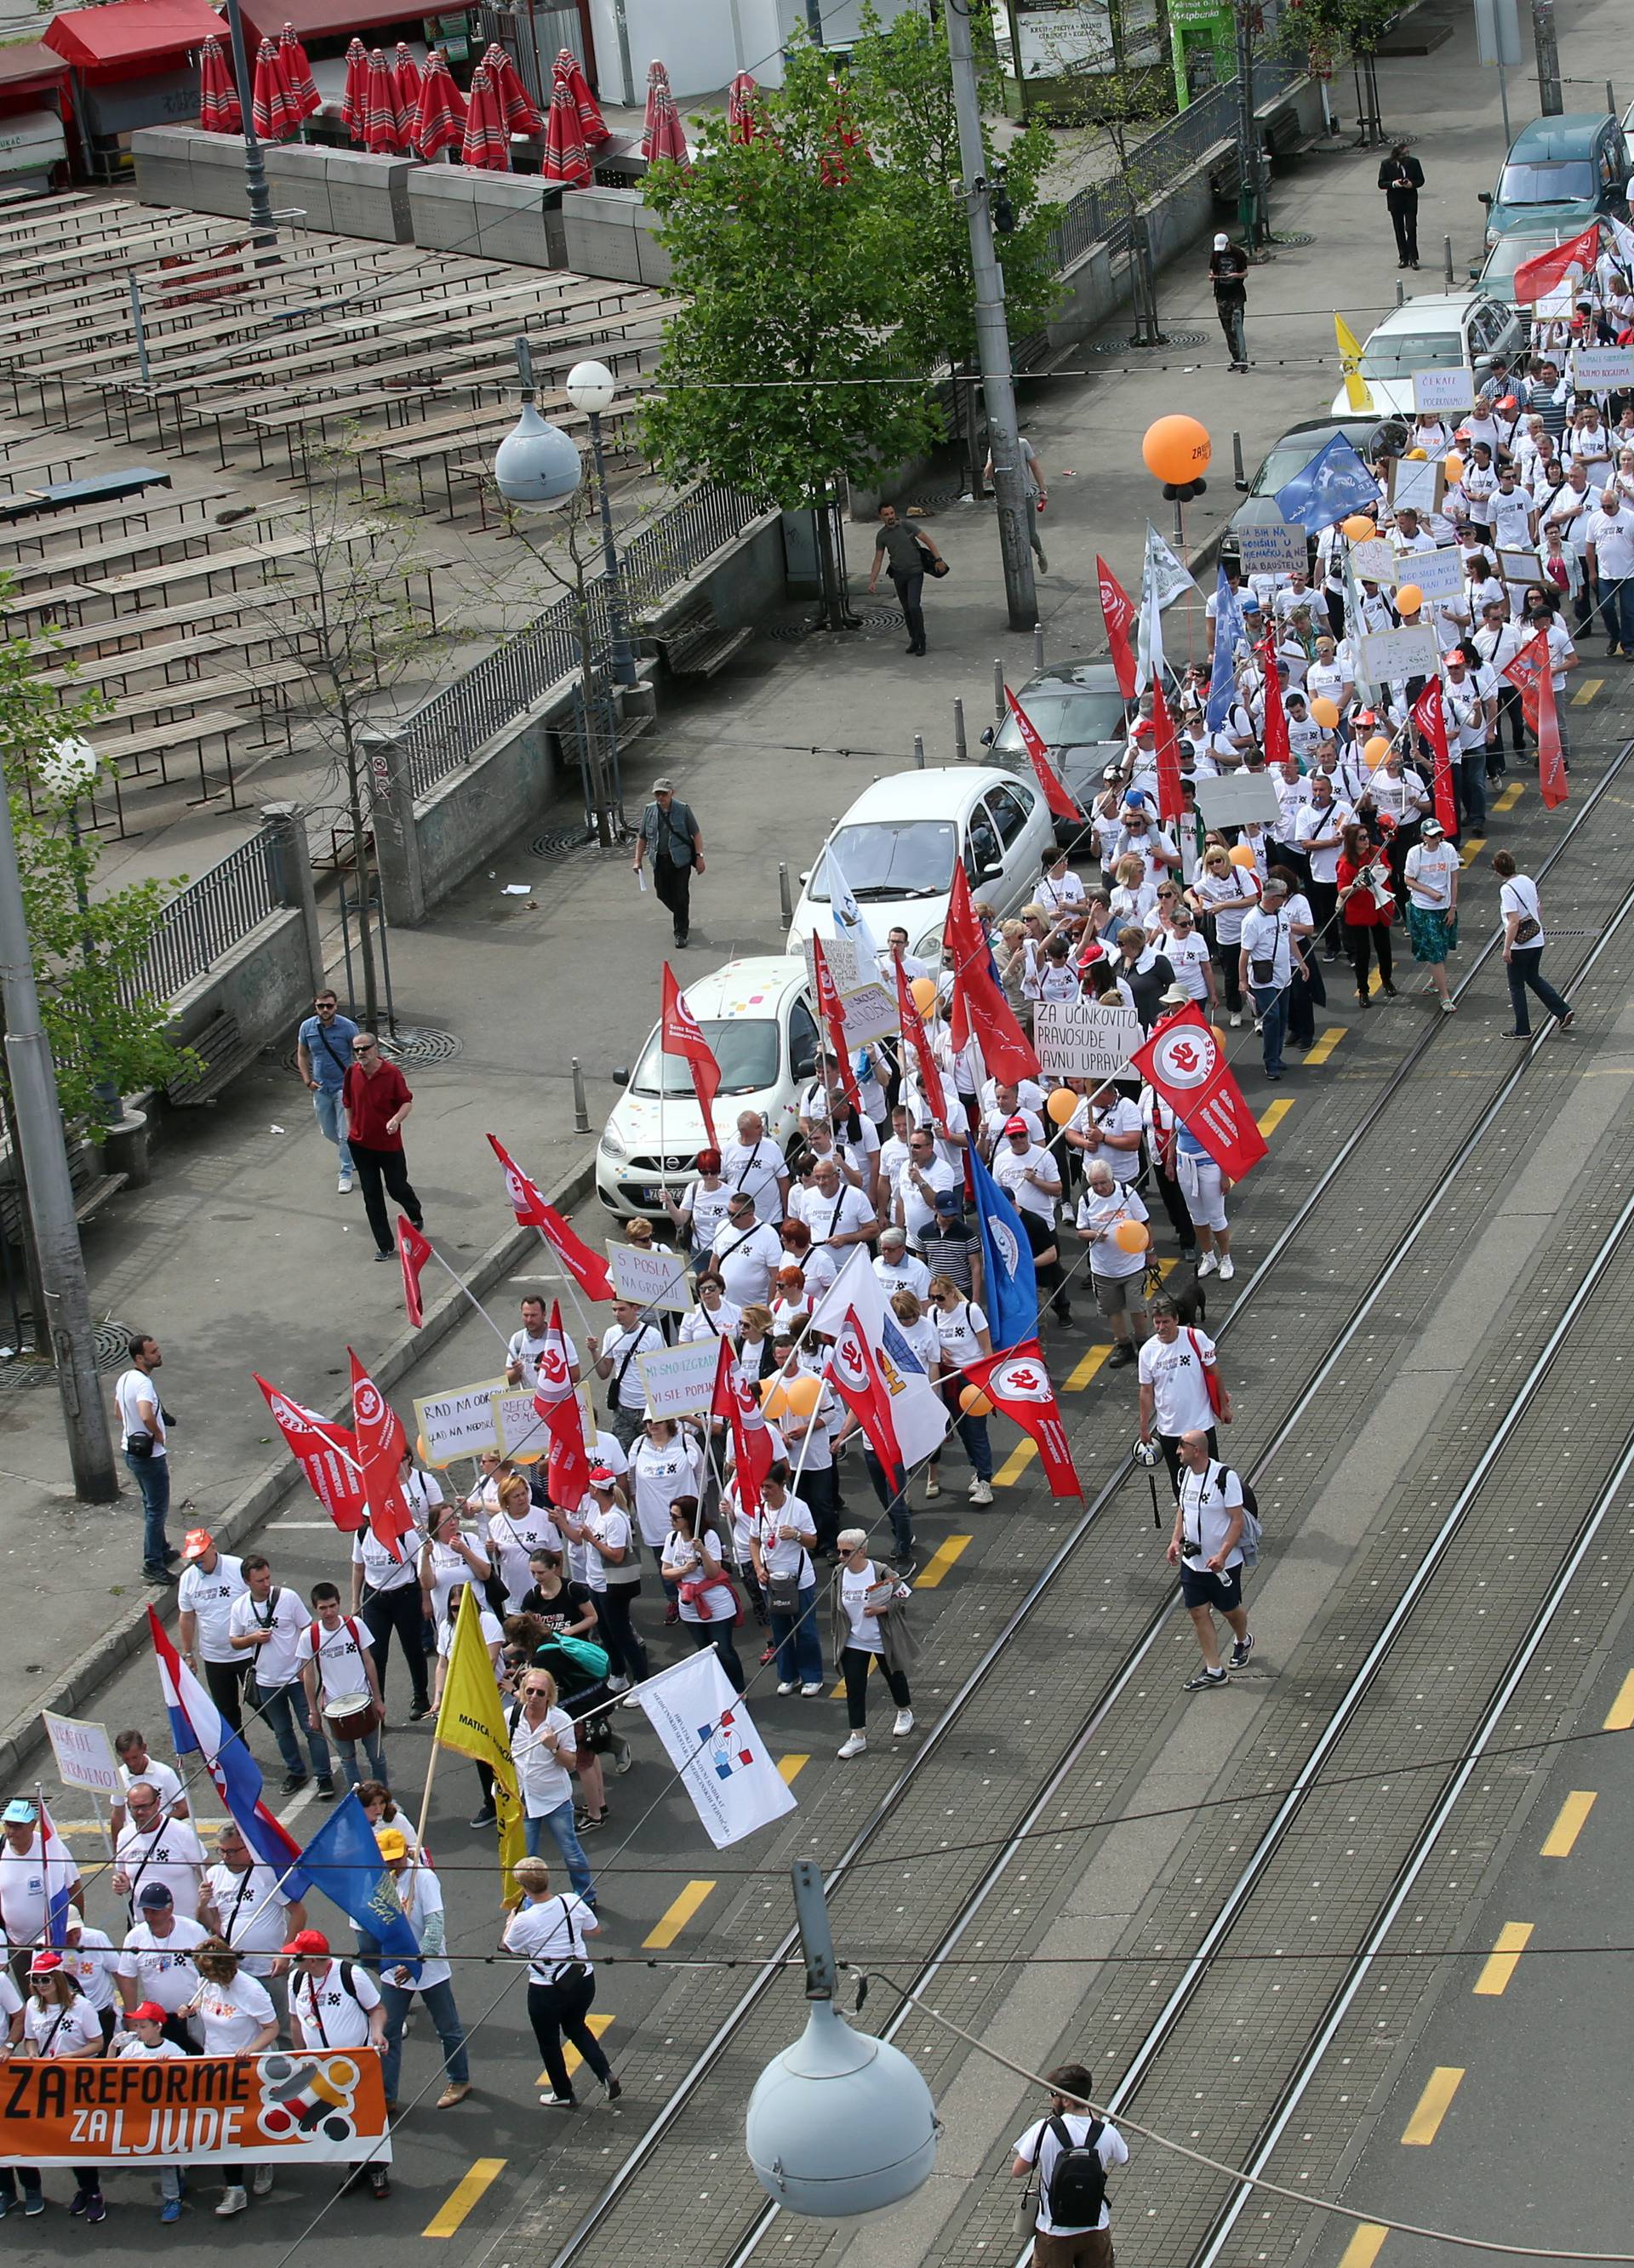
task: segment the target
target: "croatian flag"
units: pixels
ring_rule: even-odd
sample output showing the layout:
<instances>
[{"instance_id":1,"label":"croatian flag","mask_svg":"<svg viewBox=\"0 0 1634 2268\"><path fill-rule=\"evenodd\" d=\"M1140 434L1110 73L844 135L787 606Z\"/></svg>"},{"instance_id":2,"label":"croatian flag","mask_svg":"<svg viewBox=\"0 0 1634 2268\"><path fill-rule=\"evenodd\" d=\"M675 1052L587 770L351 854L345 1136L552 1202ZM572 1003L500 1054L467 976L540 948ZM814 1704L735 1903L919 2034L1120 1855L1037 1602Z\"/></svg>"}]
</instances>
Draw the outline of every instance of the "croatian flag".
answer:
<instances>
[{"instance_id":1,"label":"croatian flag","mask_svg":"<svg viewBox=\"0 0 1634 2268\"><path fill-rule=\"evenodd\" d=\"M38 1805L38 1827L47 1899L47 1917L42 1943L48 1948L61 1948L67 1944L66 1929L70 1905L70 1890L78 1878L78 1870L42 1799Z\"/></svg>"},{"instance_id":2,"label":"croatian flag","mask_svg":"<svg viewBox=\"0 0 1634 2268\"><path fill-rule=\"evenodd\" d=\"M242 1738L227 1727L205 1688L183 1663L151 1605L148 1616L176 1754L198 1753L225 1808L255 1855L283 1877L290 1896L298 1898L308 1886L308 1878L300 1868L301 1848L262 1801L263 1776Z\"/></svg>"}]
</instances>

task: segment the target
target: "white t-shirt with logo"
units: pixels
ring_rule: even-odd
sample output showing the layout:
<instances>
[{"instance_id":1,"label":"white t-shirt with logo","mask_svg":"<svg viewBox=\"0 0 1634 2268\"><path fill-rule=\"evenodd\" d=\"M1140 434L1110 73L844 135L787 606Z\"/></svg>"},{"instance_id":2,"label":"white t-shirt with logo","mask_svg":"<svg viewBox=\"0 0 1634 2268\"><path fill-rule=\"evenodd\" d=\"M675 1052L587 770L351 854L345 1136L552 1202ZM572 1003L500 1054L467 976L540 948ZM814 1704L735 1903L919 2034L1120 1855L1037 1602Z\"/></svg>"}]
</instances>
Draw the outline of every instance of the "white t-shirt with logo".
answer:
<instances>
[{"instance_id":1,"label":"white t-shirt with logo","mask_svg":"<svg viewBox=\"0 0 1634 2268\"><path fill-rule=\"evenodd\" d=\"M1200 1474L1182 1464L1179 1472L1182 1542L1200 1555L1185 1563L1196 1568L1222 1551L1234 1514L1245 1506L1241 1481L1233 1470L1211 1459ZM1239 1543L1225 1557L1221 1572L1241 1565L1243 1555Z\"/></svg>"},{"instance_id":2,"label":"white t-shirt with logo","mask_svg":"<svg viewBox=\"0 0 1634 2268\"><path fill-rule=\"evenodd\" d=\"M351 1991L341 1977L342 1962L334 1959L313 1977L302 1972L292 1975L287 1990L291 2018L298 2022L308 2048L352 2049L369 2043L369 2013L381 2002L378 1986L361 1963L347 1962Z\"/></svg>"},{"instance_id":3,"label":"white t-shirt with logo","mask_svg":"<svg viewBox=\"0 0 1634 2268\"><path fill-rule=\"evenodd\" d=\"M152 1830L144 1832L131 1821L120 1834L116 1845L118 1868L131 1880L133 1906L144 1889L160 1882L171 1890L179 1927L184 1916L190 1921L195 1913L206 1855L192 1822L163 1817Z\"/></svg>"},{"instance_id":4,"label":"white t-shirt with logo","mask_svg":"<svg viewBox=\"0 0 1634 2268\"><path fill-rule=\"evenodd\" d=\"M1213 1366L1216 1351L1213 1341L1203 1331L1181 1326L1173 1342L1167 1344L1154 1333L1144 1343L1138 1359L1137 1373L1140 1383L1152 1388L1153 1395L1153 1428L1157 1433L1174 1438L1193 1430L1207 1431L1217 1422L1203 1380L1204 1365Z\"/></svg>"},{"instance_id":5,"label":"white t-shirt with logo","mask_svg":"<svg viewBox=\"0 0 1634 2268\"><path fill-rule=\"evenodd\" d=\"M173 2014L191 1999L200 1981L191 1955L209 1934L196 1920L177 1912L168 1934L160 1939L143 1922L133 1926L127 1935L116 1965L116 1976L136 1984L136 2000L150 1999Z\"/></svg>"},{"instance_id":6,"label":"white t-shirt with logo","mask_svg":"<svg viewBox=\"0 0 1634 2268\"><path fill-rule=\"evenodd\" d=\"M256 1860L238 1873L223 1861L210 1868L204 1877L205 1889L221 1923L220 1935L245 1956L244 1968L251 1976L264 1977L272 1972L273 1956L280 1954L290 1935L287 1916L290 1901L279 1886L279 1875L269 1865Z\"/></svg>"},{"instance_id":7,"label":"white t-shirt with logo","mask_svg":"<svg viewBox=\"0 0 1634 2268\"><path fill-rule=\"evenodd\" d=\"M239 1557L218 1553L215 1567L207 1574L195 1561L184 1569L178 1585L177 1602L180 1612L192 1612L195 1617L195 1648L202 1660L218 1663L242 1661L230 1645L229 1628L232 1605L247 1589Z\"/></svg>"},{"instance_id":8,"label":"white t-shirt with logo","mask_svg":"<svg viewBox=\"0 0 1634 2268\"><path fill-rule=\"evenodd\" d=\"M195 2014L199 2020L206 2055L231 2055L248 2052L258 2036L275 2021L276 2010L269 1993L254 1975L243 1969L229 1983L203 1982L199 1989Z\"/></svg>"},{"instance_id":9,"label":"white t-shirt with logo","mask_svg":"<svg viewBox=\"0 0 1634 2268\"><path fill-rule=\"evenodd\" d=\"M1148 1248L1128 1252L1117 1241L1114 1231L1122 1221L1146 1222L1150 1217L1143 1200L1131 1187L1115 1187L1103 1196L1087 1188L1078 1202L1076 1224L1078 1229L1100 1233L1099 1241L1087 1244L1093 1275L1119 1281L1141 1273L1147 1265Z\"/></svg>"},{"instance_id":10,"label":"white t-shirt with logo","mask_svg":"<svg viewBox=\"0 0 1634 2268\"><path fill-rule=\"evenodd\" d=\"M1528 918L1539 924L1537 933L1527 939L1520 950L1540 949L1546 941L1546 934L1542 924L1540 900L1535 881L1530 877L1517 875L1503 880L1500 889L1500 916L1505 917L1513 913L1520 915L1522 924Z\"/></svg>"},{"instance_id":11,"label":"white t-shirt with logo","mask_svg":"<svg viewBox=\"0 0 1634 2268\"><path fill-rule=\"evenodd\" d=\"M1421 840L1409 853L1402 867L1411 904L1422 910L1446 910L1450 908L1453 880L1460 869L1459 855L1443 839L1434 843Z\"/></svg>"},{"instance_id":12,"label":"white t-shirt with logo","mask_svg":"<svg viewBox=\"0 0 1634 2268\"><path fill-rule=\"evenodd\" d=\"M31 1992L25 2014L24 2027L26 2038L33 2043L36 2056L55 2059L82 2053L88 2049L99 2054L103 2044L102 2030L98 2012L83 1996L77 1996L67 2007L44 2006Z\"/></svg>"},{"instance_id":13,"label":"white t-shirt with logo","mask_svg":"<svg viewBox=\"0 0 1634 2268\"><path fill-rule=\"evenodd\" d=\"M298 1593L290 1587L275 1586L266 1602L259 1604L247 1589L232 1602L229 1617L229 1633L242 1637L258 1630L270 1629L275 1634L263 1644L235 1653L234 1660L249 1662L258 1687L266 1692L294 1683L298 1675L298 1641L312 1617Z\"/></svg>"},{"instance_id":14,"label":"white t-shirt with logo","mask_svg":"<svg viewBox=\"0 0 1634 2268\"><path fill-rule=\"evenodd\" d=\"M1007 1139L992 1161L993 1178L1018 1208L1030 1212L1053 1225L1060 1190L1060 1173L1049 1152L1034 1143L1020 1153L1012 1151ZM1027 1177L1035 1173L1047 1182L1053 1174L1056 1185L1053 1190L1040 1187Z\"/></svg>"},{"instance_id":15,"label":"white t-shirt with logo","mask_svg":"<svg viewBox=\"0 0 1634 2268\"><path fill-rule=\"evenodd\" d=\"M366 1627L356 1618L344 1615L333 1631L327 1630L320 1620L310 1618L298 1642L298 1660L301 1669L316 1658L320 1694L323 1700L370 1691L369 1679L363 1657L370 1640Z\"/></svg>"}]
</instances>

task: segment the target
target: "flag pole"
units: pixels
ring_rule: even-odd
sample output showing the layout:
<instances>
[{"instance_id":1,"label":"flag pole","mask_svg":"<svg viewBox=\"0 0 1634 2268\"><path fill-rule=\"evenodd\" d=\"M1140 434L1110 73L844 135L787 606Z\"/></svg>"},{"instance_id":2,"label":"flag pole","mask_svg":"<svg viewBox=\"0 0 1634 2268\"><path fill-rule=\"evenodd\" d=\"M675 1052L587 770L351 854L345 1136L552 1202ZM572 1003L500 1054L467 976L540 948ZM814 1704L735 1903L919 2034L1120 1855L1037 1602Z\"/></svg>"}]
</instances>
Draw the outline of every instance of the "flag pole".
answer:
<instances>
[{"instance_id":1,"label":"flag pole","mask_svg":"<svg viewBox=\"0 0 1634 2268\"><path fill-rule=\"evenodd\" d=\"M429 1810L434 1778L440 1746L434 1727L416 1830L416 1869L423 1864Z\"/></svg>"},{"instance_id":2,"label":"flag pole","mask_svg":"<svg viewBox=\"0 0 1634 2268\"><path fill-rule=\"evenodd\" d=\"M535 1223L536 1231L546 1250L556 1263L562 1284L568 1295L585 1334L589 1336L593 1330L592 1320L579 1299L576 1281L562 1262L543 1227ZM548 1268L545 1270L548 1278L551 1278L556 1271Z\"/></svg>"},{"instance_id":3,"label":"flag pole","mask_svg":"<svg viewBox=\"0 0 1634 2268\"><path fill-rule=\"evenodd\" d=\"M509 1339L457 1271L432 1245L431 1248L432 1256L450 1277L502 1344L508 1348Z\"/></svg>"}]
</instances>

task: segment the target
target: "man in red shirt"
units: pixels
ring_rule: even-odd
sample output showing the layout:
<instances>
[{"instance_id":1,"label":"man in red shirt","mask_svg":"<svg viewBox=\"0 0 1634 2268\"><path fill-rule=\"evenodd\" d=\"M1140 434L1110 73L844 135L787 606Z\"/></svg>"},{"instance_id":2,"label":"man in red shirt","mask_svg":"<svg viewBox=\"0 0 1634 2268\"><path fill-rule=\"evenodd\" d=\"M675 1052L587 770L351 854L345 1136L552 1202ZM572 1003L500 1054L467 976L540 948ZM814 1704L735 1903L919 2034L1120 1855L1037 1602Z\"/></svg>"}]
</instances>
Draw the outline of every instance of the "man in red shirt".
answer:
<instances>
[{"instance_id":1,"label":"man in red shirt","mask_svg":"<svg viewBox=\"0 0 1634 2268\"><path fill-rule=\"evenodd\" d=\"M413 1096L399 1069L384 1060L375 1036L360 1031L351 1040L353 1060L345 1075L343 1096L348 1116L348 1144L361 1186L368 1220L377 1243L377 1261L392 1259L396 1246L384 1197L387 1192L418 1229L423 1226L420 1202L408 1177L401 1129L413 1105Z\"/></svg>"}]
</instances>

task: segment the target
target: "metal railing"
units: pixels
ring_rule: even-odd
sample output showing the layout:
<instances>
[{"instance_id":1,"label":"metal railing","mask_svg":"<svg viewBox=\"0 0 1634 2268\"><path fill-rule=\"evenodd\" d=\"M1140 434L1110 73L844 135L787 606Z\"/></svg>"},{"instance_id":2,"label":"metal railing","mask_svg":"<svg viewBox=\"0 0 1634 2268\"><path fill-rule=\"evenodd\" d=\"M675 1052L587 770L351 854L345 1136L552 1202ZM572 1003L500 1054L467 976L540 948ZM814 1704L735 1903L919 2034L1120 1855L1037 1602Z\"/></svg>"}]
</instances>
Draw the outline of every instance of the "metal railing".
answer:
<instances>
[{"instance_id":1,"label":"metal railing","mask_svg":"<svg viewBox=\"0 0 1634 2268\"><path fill-rule=\"evenodd\" d=\"M570 592L455 681L415 711L396 729L412 793L416 799L475 758L482 747L580 666L577 593ZM621 548L621 563L634 625L672 589L769 509L765 503L732 488L702 482ZM607 577L599 574L585 585L593 670L605 669L609 634Z\"/></svg>"},{"instance_id":2,"label":"metal railing","mask_svg":"<svg viewBox=\"0 0 1634 2268\"><path fill-rule=\"evenodd\" d=\"M164 906L157 933L140 968L120 981L120 996L128 1006L143 998L172 999L263 922L283 909L277 830L268 826L177 894Z\"/></svg>"}]
</instances>

